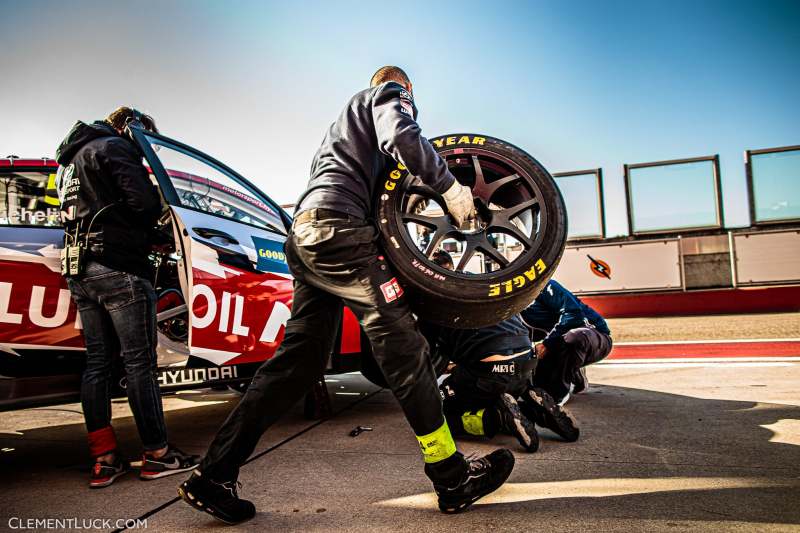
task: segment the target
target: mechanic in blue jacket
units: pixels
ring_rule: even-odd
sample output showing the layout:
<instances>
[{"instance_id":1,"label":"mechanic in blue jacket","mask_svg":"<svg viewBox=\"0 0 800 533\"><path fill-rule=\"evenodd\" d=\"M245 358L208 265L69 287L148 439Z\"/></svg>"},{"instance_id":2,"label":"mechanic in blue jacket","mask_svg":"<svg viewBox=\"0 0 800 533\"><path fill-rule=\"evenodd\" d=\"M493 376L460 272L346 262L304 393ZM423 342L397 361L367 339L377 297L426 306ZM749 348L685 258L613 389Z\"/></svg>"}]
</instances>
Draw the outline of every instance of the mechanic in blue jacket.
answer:
<instances>
[{"instance_id":1,"label":"mechanic in blue jacket","mask_svg":"<svg viewBox=\"0 0 800 533\"><path fill-rule=\"evenodd\" d=\"M588 385L584 369L587 365L600 361L608 355L612 347L611 331L603 317L556 281L552 279L531 305L520 313L526 323L534 329L534 341L542 341L535 346L538 360L537 369L533 379L534 386L543 389L562 405L568 400L571 392L577 393L586 389Z\"/></svg>"}]
</instances>

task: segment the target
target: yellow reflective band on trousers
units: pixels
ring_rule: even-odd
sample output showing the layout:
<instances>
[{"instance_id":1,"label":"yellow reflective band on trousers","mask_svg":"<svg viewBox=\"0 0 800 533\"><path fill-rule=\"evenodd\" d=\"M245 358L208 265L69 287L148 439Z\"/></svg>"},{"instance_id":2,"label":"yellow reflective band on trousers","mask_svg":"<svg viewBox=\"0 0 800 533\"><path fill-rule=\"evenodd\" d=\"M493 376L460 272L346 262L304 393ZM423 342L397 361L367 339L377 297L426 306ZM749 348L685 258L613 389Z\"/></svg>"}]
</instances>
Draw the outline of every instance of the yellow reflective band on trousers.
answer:
<instances>
[{"instance_id":1,"label":"yellow reflective band on trousers","mask_svg":"<svg viewBox=\"0 0 800 533\"><path fill-rule=\"evenodd\" d=\"M484 436L483 417L485 409L482 409L476 412L466 411L462 416L462 423L465 431L471 435Z\"/></svg>"},{"instance_id":2,"label":"yellow reflective band on trousers","mask_svg":"<svg viewBox=\"0 0 800 533\"><path fill-rule=\"evenodd\" d=\"M417 436L425 463L435 463L443 460L453 455L456 451L456 446L446 421L445 421L440 428L429 434L422 436Z\"/></svg>"}]
</instances>

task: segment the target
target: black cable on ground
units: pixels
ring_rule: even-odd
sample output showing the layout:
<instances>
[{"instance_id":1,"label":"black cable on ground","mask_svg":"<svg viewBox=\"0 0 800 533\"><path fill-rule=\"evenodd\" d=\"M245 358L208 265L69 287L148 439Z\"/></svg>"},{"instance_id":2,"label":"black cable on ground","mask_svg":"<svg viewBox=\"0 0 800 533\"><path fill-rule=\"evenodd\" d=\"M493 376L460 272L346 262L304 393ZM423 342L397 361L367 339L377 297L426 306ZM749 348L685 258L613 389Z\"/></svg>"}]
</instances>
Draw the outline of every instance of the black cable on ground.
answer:
<instances>
[{"instance_id":1,"label":"black cable on ground","mask_svg":"<svg viewBox=\"0 0 800 533\"><path fill-rule=\"evenodd\" d=\"M265 450L251 457L245 462L243 466L248 464L284 445L324 423L335 418L335 417L344 412L375 395L383 389L378 389L370 393L347 405L328 418L322 419L306 427L297 433L288 437ZM178 495L170 500L153 509L133 520L144 520L171 506L182 499ZM112 531L112 533L118 533L129 529L124 527Z\"/></svg>"}]
</instances>

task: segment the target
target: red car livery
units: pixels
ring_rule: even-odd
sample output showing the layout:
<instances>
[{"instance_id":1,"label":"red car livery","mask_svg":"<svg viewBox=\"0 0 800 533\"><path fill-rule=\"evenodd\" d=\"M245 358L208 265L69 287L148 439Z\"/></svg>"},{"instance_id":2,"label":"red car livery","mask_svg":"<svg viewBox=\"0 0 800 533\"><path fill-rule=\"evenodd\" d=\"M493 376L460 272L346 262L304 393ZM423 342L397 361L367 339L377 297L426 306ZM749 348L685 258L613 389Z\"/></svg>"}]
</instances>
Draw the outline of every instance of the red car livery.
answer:
<instances>
[{"instance_id":1,"label":"red car livery","mask_svg":"<svg viewBox=\"0 0 800 533\"><path fill-rule=\"evenodd\" d=\"M286 213L251 183L221 163L185 145L158 135L136 130L134 135L163 199L164 208L159 230L173 238L174 246L151 255L156 274L152 281L158 295L158 354L159 380L163 390L203 385L238 385L248 381L257 367L274 354L282 340L292 303L292 281L282 247L291 221ZM0 158L0 409L72 399L77 396L84 359L80 319L60 272L60 254L63 242L59 204L55 188L56 162L48 159L26 160ZM359 369L362 346L361 331L353 315L345 309L342 330L328 368L335 372ZM120 370L118 394L124 394L125 378Z\"/></svg>"}]
</instances>

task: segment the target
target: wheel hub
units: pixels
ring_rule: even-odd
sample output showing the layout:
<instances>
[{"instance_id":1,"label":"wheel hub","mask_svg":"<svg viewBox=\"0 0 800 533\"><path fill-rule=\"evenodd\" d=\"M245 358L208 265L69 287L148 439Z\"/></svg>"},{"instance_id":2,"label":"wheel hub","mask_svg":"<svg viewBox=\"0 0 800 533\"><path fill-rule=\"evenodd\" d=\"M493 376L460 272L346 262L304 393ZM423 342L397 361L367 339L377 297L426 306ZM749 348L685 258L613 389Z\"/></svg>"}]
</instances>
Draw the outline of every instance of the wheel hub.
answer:
<instances>
[{"instance_id":1,"label":"wheel hub","mask_svg":"<svg viewBox=\"0 0 800 533\"><path fill-rule=\"evenodd\" d=\"M478 275L507 268L515 259L538 246L546 224L546 214L542 211L539 201L541 194L534 180L510 161L497 154L476 150L474 154L453 156L442 154L460 183L471 187L477 216L473 222L460 227L455 225L442 196L423 184L419 179L412 178L406 189L398 215L409 232L406 236L425 262L435 265L430 259L436 250L445 248L458 254L456 270L464 273ZM482 261L477 261L477 272L470 271L476 269L476 261L471 261L476 254L482 256Z\"/></svg>"}]
</instances>

